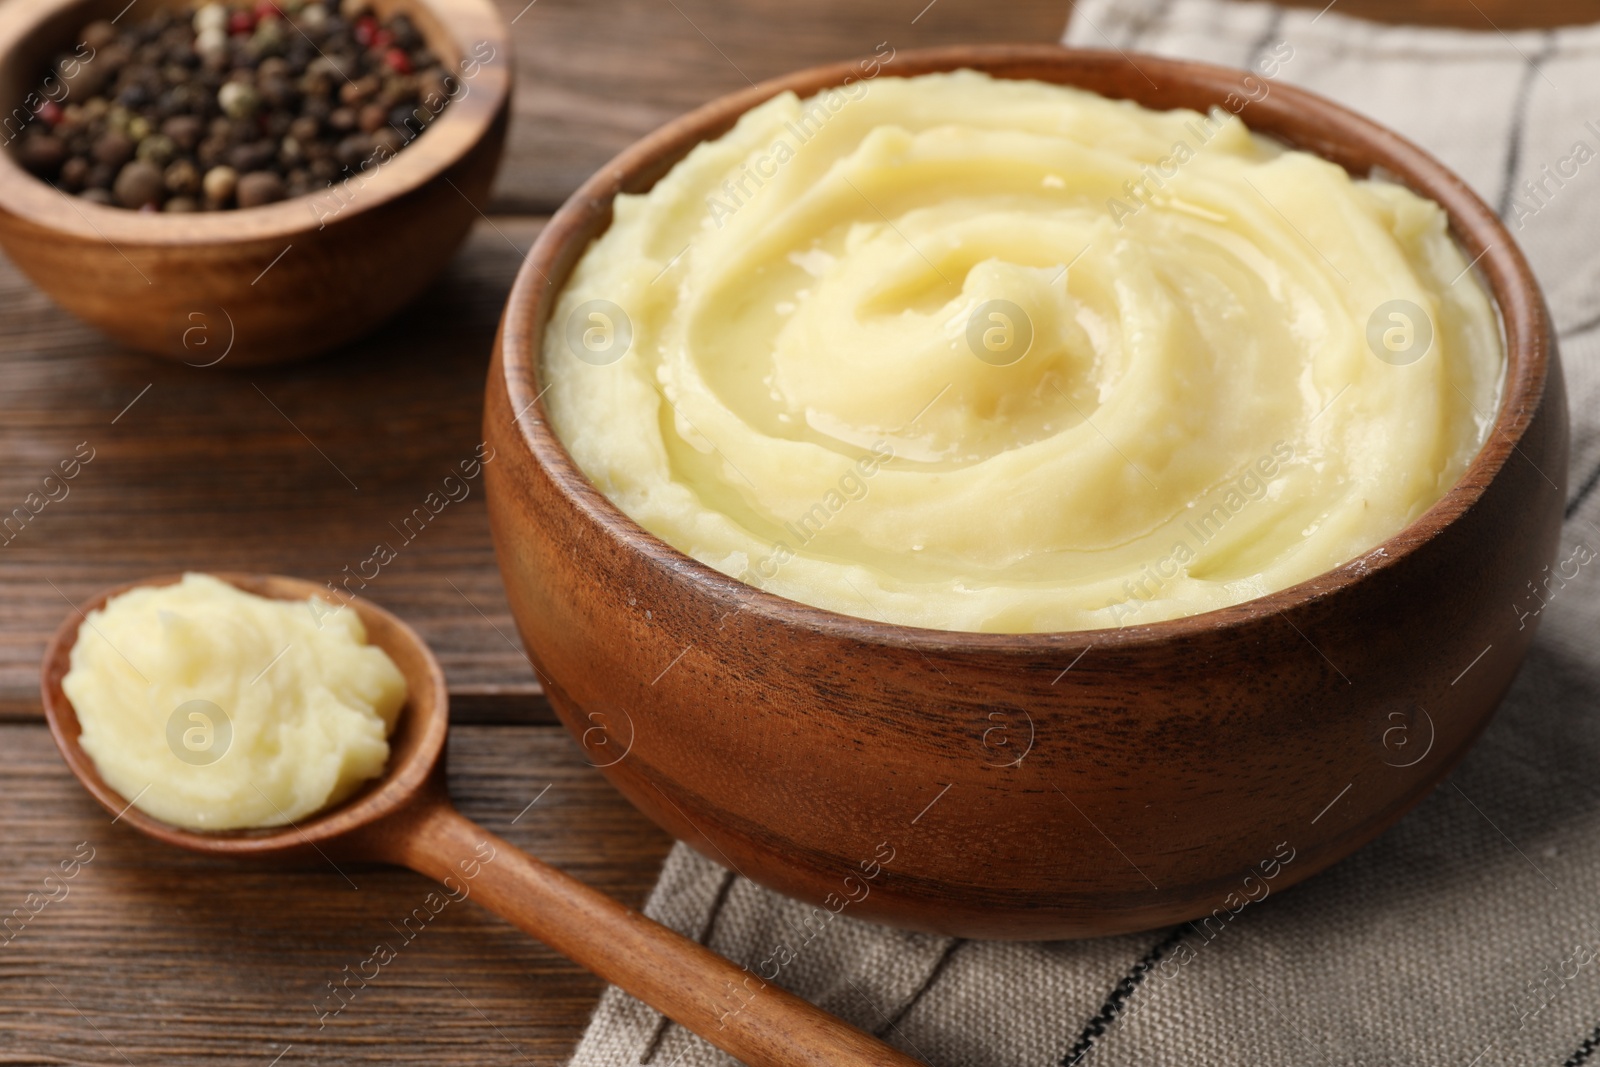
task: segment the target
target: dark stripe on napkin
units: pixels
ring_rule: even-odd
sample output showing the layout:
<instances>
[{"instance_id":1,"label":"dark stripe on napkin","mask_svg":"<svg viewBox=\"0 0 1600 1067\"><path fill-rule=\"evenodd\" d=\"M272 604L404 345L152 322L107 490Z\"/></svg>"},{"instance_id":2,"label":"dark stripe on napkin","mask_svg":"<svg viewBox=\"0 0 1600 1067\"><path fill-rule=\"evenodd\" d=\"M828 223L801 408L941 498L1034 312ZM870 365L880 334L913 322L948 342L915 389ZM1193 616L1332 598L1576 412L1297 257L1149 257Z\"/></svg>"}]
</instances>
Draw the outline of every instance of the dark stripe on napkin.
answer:
<instances>
[{"instance_id":1,"label":"dark stripe on napkin","mask_svg":"<svg viewBox=\"0 0 1600 1067\"><path fill-rule=\"evenodd\" d=\"M1088 1022L1076 1042L1060 1060L1060 1067L1076 1067L1093 1048L1096 1039L1104 1034L1109 1026L1121 1012L1126 1003L1148 973L1182 938L1189 926L1185 924L1177 927L1134 964L1130 971L1120 979L1108 995L1097 1014Z\"/></svg>"}]
</instances>

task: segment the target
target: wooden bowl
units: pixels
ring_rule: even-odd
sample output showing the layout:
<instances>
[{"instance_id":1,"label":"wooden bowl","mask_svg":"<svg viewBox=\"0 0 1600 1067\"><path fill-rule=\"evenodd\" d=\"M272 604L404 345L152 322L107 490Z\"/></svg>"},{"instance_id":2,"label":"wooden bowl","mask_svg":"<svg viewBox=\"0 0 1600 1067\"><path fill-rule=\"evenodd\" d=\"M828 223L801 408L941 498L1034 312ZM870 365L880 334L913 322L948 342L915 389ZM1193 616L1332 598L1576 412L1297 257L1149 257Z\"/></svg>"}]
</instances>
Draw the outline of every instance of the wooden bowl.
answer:
<instances>
[{"instance_id":1,"label":"wooden bowl","mask_svg":"<svg viewBox=\"0 0 1600 1067\"><path fill-rule=\"evenodd\" d=\"M1044 939L1112 934L1231 912L1321 870L1373 838L1424 797L1463 757L1508 688L1534 633L1514 609L1554 554L1562 517L1568 434L1564 389L1549 317L1527 263L1492 211L1440 163L1387 129L1310 93L1277 84L1243 114L1253 128L1365 174L1375 166L1441 204L1499 306L1510 356L1504 395L1491 435L1459 483L1415 523L1360 558L1286 590L1202 615L1117 630L1001 635L933 631L845 617L762 592L688 558L630 521L585 478L550 428L540 404L540 346L552 300L589 241L607 226L615 193L645 191L695 144L726 132L742 112L785 88L807 95L860 72L849 64L809 70L720 99L636 143L584 185L546 227L520 273L505 311L487 391L486 430L498 457L487 469L489 510L511 607L555 709L632 803L674 835L758 882L829 909L905 927L973 937ZM1000 77L1070 84L1156 108L1211 108L1246 90L1245 74L1208 65L1048 47L1001 46L900 53L885 73L909 75L971 66ZM861 900L863 862L883 867Z\"/></svg>"},{"instance_id":2,"label":"wooden bowl","mask_svg":"<svg viewBox=\"0 0 1600 1067\"><path fill-rule=\"evenodd\" d=\"M406 11L463 88L417 140L362 177L316 193L256 208L181 215L149 214L91 203L64 193L24 171L9 151L0 150L0 247L36 284L70 312L130 347L198 365L238 366L286 361L316 354L361 336L413 299L446 263L477 218L498 164L509 114L511 48L507 30L490 0L374 0L380 14ZM34 0L0 6L0 97L7 113L35 92L52 56L72 51L79 32L90 20L116 16L127 0ZM180 0L156 0L164 7L188 6ZM141 4L128 18L149 11Z\"/></svg>"}]
</instances>

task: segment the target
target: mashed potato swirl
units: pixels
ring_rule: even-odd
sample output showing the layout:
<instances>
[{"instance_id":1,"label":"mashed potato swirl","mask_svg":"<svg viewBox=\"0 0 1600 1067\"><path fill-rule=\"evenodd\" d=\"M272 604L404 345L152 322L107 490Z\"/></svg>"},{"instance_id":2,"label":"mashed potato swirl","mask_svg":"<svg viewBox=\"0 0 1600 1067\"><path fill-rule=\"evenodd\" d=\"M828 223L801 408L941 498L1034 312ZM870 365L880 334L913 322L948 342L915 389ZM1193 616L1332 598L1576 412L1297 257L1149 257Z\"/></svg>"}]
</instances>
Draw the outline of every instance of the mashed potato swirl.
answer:
<instances>
[{"instance_id":1,"label":"mashed potato swirl","mask_svg":"<svg viewBox=\"0 0 1600 1067\"><path fill-rule=\"evenodd\" d=\"M645 195L618 197L613 223L579 261L551 317L542 352L552 424L580 466L625 513L687 554L758 587L842 613L952 631L1039 632L1131 625L1211 610L1293 585L1363 554L1417 518L1457 480L1481 444L1498 397L1505 356L1496 314L1434 204L1388 181L1354 180L1338 166L1258 137L1228 113L1157 112L1076 90L967 72L855 83L804 102L786 93L747 113L727 136L698 147Z\"/></svg>"}]
</instances>

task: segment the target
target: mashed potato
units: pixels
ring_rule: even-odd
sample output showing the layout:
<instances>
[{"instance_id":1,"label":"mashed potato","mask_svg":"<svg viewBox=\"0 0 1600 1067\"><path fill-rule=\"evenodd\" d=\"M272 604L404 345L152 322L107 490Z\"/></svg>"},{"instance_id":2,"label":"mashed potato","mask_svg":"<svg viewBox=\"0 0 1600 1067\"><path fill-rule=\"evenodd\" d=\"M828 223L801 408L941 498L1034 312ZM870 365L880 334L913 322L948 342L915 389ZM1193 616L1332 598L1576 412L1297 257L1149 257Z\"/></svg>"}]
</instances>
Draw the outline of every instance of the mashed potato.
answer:
<instances>
[{"instance_id":1,"label":"mashed potato","mask_svg":"<svg viewBox=\"0 0 1600 1067\"><path fill-rule=\"evenodd\" d=\"M364 781L382 774L389 752L388 740L407 695L406 681L385 652L369 644L358 614L320 601L287 601L256 597L210 576L190 573L174 586L137 588L112 599L81 625L63 687L82 728L80 743L105 781L142 810L170 824L201 830L280 826L304 818L349 796Z\"/></svg>"},{"instance_id":2,"label":"mashed potato","mask_svg":"<svg viewBox=\"0 0 1600 1067\"><path fill-rule=\"evenodd\" d=\"M1135 624L1207 611L1287 587L1364 554L1417 518L1454 484L1479 448L1497 403L1505 356L1496 314L1435 204L1387 181L1356 180L1336 165L1256 136L1228 113L1158 112L1073 89L964 72L856 83L804 101L785 93L746 114L726 136L696 148L646 195L618 197L613 223L579 261L554 310L542 348L552 423L582 469L628 515L687 554L756 586L833 611L925 627L979 631L1058 631Z\"/></svg>"}]
</instances>

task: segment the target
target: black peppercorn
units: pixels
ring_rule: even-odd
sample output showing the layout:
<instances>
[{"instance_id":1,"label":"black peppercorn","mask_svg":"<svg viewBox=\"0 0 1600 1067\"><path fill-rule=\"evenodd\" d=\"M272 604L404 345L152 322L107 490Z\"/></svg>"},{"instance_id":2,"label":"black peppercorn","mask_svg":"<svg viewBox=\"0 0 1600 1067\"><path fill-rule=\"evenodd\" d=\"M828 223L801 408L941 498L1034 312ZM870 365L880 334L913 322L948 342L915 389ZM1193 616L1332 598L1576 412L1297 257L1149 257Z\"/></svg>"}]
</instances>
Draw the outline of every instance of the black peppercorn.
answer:
<instances>
[{"instance_id":1,"label":"black peppercorn","mask_svg":"<svg viewBox=\"0 0 1600 1067\"><path fill-rule=\"evenodd\" d=\"M413 139L447 102L456 76L440 65L411 18L399 12L381 21L364 0L284 0L277 6L249 0L208 0L187 8L162 8L139 18L91 21L78 36L94 58L66 50L52 57L48 74L68 90L64 98L57 87L10 144L21 167L90 202L171 213L255 206L309 193L385 162Z\"/></svg>"}]
</instances>

